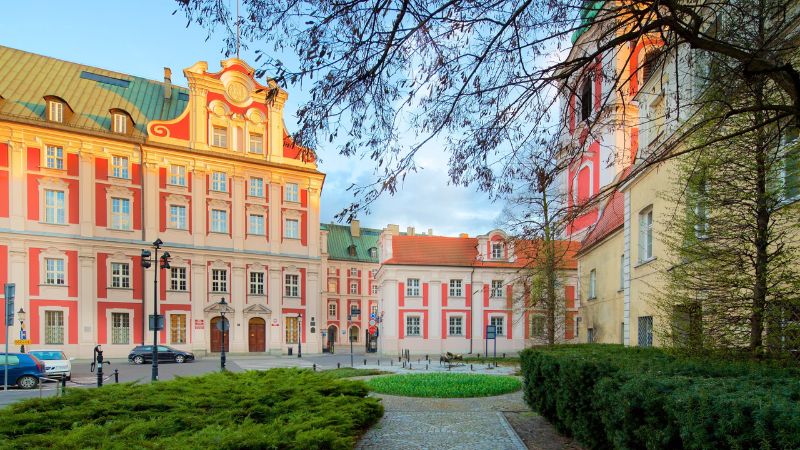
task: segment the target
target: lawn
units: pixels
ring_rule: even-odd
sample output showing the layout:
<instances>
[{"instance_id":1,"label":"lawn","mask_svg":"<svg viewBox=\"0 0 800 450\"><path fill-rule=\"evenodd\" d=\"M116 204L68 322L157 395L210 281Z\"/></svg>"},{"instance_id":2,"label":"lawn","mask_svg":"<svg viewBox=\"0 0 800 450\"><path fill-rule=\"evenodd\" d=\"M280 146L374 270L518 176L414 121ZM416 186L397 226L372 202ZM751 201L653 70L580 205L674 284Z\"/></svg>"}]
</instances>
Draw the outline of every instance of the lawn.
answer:
<instances>
[{"instance_id":1,"label":"lawn","mask_svg":"<svg viewBox=\"0 0 800 450\"><path fill-rule=\"evenodd\" d=\"M427 373L429 374L396 375L373 378L367 382L368 387L375 392L393 395L416 397L454 398L495 396L515 391L521 389L521 383L517 378L506 376L452 373Z\"/></svg>"},{"instance_id":2,"label":"lawn","mask_svg":"<svg viewBox=\"0 0 800 450\"><path fill-rule=\"evenodd\" d=\"M357 438L381 417L383 409L378 400L367 396L368 391L363 382L337 379L307 370L291 369L275 369L261 372L217 373L144 385L123 384L94 389L70 389L64 397L28 400L0 410L0 448L54 448L63 449L104 448L193 448L258 449L265 448L298 449L348 449L353 447Z\"/></svg>"},{"instance_id":3,"label":"lawn","mask_svg":"<svg viewBox=\"0 0 800 450\"><path fill-rule=\"evenodd\" d=\"M320 373L325 375L336 379L343 378L348 378L364 376L380 375L390 373L376 369L365 369L346 367L334 369L328 370Z\"/></svg>"}]
</instances>

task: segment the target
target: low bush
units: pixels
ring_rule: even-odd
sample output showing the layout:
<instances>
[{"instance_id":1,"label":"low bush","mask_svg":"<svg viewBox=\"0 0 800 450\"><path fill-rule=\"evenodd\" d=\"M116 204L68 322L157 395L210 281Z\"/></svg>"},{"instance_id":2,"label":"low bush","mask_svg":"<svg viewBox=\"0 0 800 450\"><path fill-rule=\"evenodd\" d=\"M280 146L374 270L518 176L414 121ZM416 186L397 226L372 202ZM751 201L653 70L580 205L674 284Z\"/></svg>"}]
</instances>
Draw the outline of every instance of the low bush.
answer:
<instances>
[{"instance_id":1,"label":"low bush","mask_svg":"<svg viewBox=\"0 0 800 450\"><path fill-rule=\"evenodd\" d=\"M800 373L794 369L753 362L680 357L658 349L627 348L608 345L575 345L526 350L521 356L521 368L525 383L525 399L531 407L553 423L559 431L572 435L589 448L800 448Z\"/></svg>"},{"instance_id":2,"label":"low bush","mask_svg":"<svg viewBox=\"0 0 800 450\"><path fill-rule=\"evenodd\" d=\"M308 370L290 369L273 369L266 372L218 373L144 385L123 384L94 389L70 389L64 397L31 400L15 404L0 411L0 447L8 448L109 449L136 448L315 449L352 449L358 437L381 417L383 409L378 400L367 396L368 391L363 382L334 379Z\"/></svg>"},{"instance_id":3,"label":"low bush","mask_svg":"<svg viewBox=\"0 0 800 450\"><path fill-rule=\"evenodd\" d=\"M376 392L393 395L415 397L456 398L493 396L511 392L521 389L521 382L514 377L493 375L448 373L429 373L425 374L395 375L373 378L367 382L368 387Z\"/></svg>"}]
</instances>

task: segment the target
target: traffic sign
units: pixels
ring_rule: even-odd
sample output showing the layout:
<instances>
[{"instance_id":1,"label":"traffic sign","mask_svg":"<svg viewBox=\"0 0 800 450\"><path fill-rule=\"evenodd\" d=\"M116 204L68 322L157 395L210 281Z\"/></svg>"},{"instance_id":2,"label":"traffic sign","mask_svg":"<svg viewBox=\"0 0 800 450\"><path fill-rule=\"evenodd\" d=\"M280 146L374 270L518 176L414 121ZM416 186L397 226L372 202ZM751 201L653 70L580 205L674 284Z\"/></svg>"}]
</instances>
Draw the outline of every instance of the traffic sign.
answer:
<instances>
[{"instance_id":1,"label":"traffic sign","mask_svg":"<svg viewBox=\"0 0 800 450\"><path fill-rule=\"evenodd\" d=\"M14 326L14 309L15 287L15 283L6 283L4 286L4 293L6 304L6 326Z\"/></svg>"},{"instance_id":2,"label":"traffic sign","mask_svg":"<svg viewBox=\"0 0 800 450\"><path fill-rule=\"evenodd\" d=\"M377 327L373 325L368 328L368 330L371 335L375 335L377 332Z\"/></svg>"},{"instance_id":3,"label":"traffic sign","mask_svg":"<svg viewBox=\"0 0 800 450\"><path fill-rule=\"evenodd\" d=\"M376 319L376 315L375 313L371 313L370 315L370 319Z\"/></svg>"},{"instance_id":4,"label":"traffic sign","mask_svg":"<svg viewBox=\"0 0 800 450\"><path fill-rule=\"evenodd\" d=\"M19 331L19 339L23 340L27 339L27 331L23 329L22 329L20 330Z\"/></svg>"},{"instance_id":5,"label":"traffic sign","mask_svg":"<svg viewBox=\"0 0 800 450\"><path fill-rule=\"evenodd\" d=\"M376 325L376 321L374 319L370 319L368 323L369 323L369 327L370 325L371 327Z\"/></svg>"},{"instance_id":6,"label":"traffic sign","mask_svg":"<svg viewBox=\"0 0 800 450\"><path fill-rule=\"evenodd\" d=\"M31 340L29 339L18 339L14 340L14 345L31 345Z\"/></svg>"}]
</instances>

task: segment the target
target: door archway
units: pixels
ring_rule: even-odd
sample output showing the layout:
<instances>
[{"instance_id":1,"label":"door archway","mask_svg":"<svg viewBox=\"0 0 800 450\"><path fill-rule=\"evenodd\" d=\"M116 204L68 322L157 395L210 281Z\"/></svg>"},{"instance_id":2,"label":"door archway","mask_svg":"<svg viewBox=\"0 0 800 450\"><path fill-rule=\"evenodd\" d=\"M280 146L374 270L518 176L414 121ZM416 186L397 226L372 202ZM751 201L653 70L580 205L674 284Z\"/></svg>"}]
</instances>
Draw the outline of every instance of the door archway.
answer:
<instances>
[{"instance_id":1,"label":"door archway","mask_svg":"<svg viewBox=\"0 0 800 450\"><path fill-rule=\"evenodd\" d=\"M333 351L335 344L337 340L338 328L334 325L330 325L327 330L327 345L328 351Z\"/></svg>"},{"instance_id":2,"label":"door archway","mask_svg":"<svg viewBox=\"0 0 800 450\"><path fill-rule=\"evenodd\" d=\"M221 352L222 346L223 332L220 330L218 325L223 321L223 317L217 316L210 320L210 352ZM226 352L229 351L230 329L224 333L224 347ZM230 322L226 317L224 320L229 326Z\"/></svg>"},{"instance_id":3,"label":"door archway","mask_svg":"<svg viewBox=\"0 0 800 450\"><path fill-rule=\"evenodd\" d=\"M265 320L259 317L254 317L248 320L248 352L264 352L266 349L266 324Z\"/></svg>"},{"instance_id":4,"label":"door archway","mask_svg":"<svg viewBox=\"0 0 800 450\"><path fill-rule=\"evenodd\" d=\"M354 325L350 327L349 332L349 340L352 342L358 342L359 340L359 327L355 325Z\"/></svg>"}]
</instances>

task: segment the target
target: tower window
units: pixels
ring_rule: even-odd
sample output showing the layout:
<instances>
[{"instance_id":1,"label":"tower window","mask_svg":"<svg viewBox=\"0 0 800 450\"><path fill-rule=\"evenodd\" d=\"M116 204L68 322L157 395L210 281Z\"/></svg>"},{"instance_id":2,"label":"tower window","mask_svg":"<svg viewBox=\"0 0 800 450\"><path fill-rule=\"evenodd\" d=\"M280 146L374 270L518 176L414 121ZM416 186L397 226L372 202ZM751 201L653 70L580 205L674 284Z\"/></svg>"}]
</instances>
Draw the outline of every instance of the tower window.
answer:
<instances>
[{"instance_id":1,"label":"tower window","mask_svg":"<svg viewBox=\"0 0 800 450\"><path fill-rule=\"evenodd\" d=\"M580 96L581 104L581 120L588 120L592 112L592 82L591 78L587 78L583 83Z\"/></svg>"}]
</instances>

